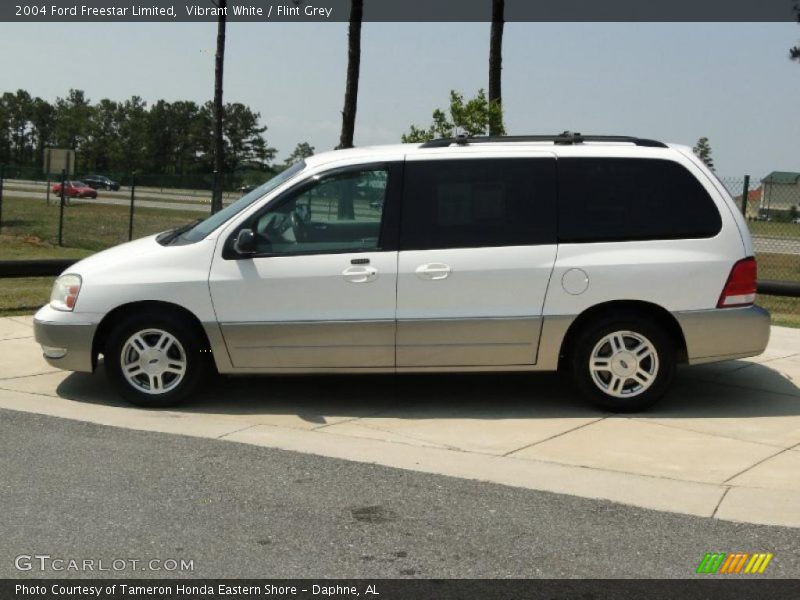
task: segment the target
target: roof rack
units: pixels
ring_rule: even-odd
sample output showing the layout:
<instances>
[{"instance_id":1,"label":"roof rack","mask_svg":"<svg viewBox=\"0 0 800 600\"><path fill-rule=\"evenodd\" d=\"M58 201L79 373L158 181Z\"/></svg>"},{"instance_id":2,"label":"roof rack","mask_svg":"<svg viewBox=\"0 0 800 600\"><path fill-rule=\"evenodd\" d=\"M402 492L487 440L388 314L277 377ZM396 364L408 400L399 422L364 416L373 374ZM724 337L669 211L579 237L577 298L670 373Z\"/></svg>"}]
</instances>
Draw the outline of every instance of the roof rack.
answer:
<instances>
[{"instance_id":1,"label":"roof rack","mask_svg":"<svg viewBox=\"0 0 800 600\"><path fill-rule=\"evenodd\" d=\"M436 148L447 147L451 145L466 145L482 143L537 142L552 142L557 145L573 145L588 142L614 142L631 143L637 146L667 148L666 144L660 141L627 136L605 135L583 135L579 133L565 131L561 134L549 135L524 135L502 136L487 136L469 137L462 135L452 138L441 138L422 143L421 148Z\"/></svg>"}]
</instances>

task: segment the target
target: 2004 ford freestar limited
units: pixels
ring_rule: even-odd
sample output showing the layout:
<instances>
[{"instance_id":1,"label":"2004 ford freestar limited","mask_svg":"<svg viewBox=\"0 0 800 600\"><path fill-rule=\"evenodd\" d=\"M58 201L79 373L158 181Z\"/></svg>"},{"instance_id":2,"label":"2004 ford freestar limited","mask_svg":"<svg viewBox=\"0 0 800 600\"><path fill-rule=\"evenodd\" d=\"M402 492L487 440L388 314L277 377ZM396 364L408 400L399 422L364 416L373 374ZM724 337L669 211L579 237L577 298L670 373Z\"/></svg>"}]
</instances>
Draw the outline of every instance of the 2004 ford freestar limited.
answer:
<instances>
[{"instance_id":1,"label":"2004 ford freestar limited","mask_svg":"<svg viewBox=\"0 0 800 600\"><path fill-rule=\"evenodd\" d=\"M167 406L187 398L213 368L222 373L350 373L430 371L567 371L580 394L611 411L641 410L659 399L668 388L678 362L695 364L755 355L765 350L769 335L769 314L755 306L756 266L748 227L727 191L689 148L625 136L564 135L443 139L422 144L356 149L317 155L293 166L205 221L106 250L74 265L56 280L50 302L35 316L35 334L50 365L90 373L102 355L108 377L121 395L139 406Z\"/></svg>"}]
</instances>

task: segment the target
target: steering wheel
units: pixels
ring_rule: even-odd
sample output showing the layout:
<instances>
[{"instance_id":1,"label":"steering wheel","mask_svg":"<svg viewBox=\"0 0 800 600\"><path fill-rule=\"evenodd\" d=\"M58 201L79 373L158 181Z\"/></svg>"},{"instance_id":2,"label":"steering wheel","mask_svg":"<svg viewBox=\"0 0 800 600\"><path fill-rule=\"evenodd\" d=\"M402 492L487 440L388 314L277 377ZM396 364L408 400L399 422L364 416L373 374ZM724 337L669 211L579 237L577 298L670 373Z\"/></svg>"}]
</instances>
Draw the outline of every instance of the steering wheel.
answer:
<instances>
[{"instance_id":1,"label":"steering wheel","mask_svg":"<svg viewBox=\"0 0 800 600\"><path fill-rule=\"evenodd\" d=\"M307 228L306 224L296 210L295 210L290 213L289 220L290 218L290 224L297 242L307 241Z\"/></svg>"}]
</instances>

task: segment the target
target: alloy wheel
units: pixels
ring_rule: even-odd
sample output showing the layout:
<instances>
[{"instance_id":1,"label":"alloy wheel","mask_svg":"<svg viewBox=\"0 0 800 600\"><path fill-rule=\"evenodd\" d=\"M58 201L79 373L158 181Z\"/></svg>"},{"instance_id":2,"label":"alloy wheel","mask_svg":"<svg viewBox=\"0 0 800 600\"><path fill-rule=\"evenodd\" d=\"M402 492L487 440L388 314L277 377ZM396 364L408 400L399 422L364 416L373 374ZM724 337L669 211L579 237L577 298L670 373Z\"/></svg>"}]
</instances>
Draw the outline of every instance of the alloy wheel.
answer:
<instances>
[{"instance_id":1,"label":"alloy wheel","mask_svg":"<svg viewBox=\"0 0 800 600\"><path fill-rule=\"evenodd\" d=\"M123 345L120 357L120 367L127 382L137 390L147 394L157 395L166 393L176 388L185 378L187 367L187 356L182 344L175 336L161 329L146 329L132 334Z\"/></svg>"},{"instance_id":2,"label":"alloy wheel","mask_svg":"<svg viewBox=\"0 0 800 600\"><path fill-rule=\"evenodd\" d=\"M628 398L638 396L650 388L658 375L659 361L655 346L647 337L632 331L615 331L604 336L595 346L590 356L589 367L592 379L595 385L606 394L619 398Z\"/></svg>"}]
</instances>

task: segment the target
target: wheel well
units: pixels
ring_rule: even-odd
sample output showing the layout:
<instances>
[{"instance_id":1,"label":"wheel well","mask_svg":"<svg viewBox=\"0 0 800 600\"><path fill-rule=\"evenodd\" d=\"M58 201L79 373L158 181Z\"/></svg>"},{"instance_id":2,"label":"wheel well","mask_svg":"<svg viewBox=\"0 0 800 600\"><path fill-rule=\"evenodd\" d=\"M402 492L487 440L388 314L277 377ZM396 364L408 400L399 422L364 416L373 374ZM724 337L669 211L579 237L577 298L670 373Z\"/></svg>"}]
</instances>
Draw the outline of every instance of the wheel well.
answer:
<instances>
[{"instance_id":1,"label":"wheel well","mask_svg":"<svg viewBox=\"0 0 800 600\"><path fill-rule=\"evenodd\" d=\"M642 301L611 301L596 305L582 312L572 323L568 329L562 342L559 357L559 368L561 368L563 360L569 353L573 342L577 335L586 325L599 319L611 316L619 317L638 316L652 320L659 324L671 337L677 350L677 363L687 363L687 352L685 339L679 323L671 313L659 305Z\"/></svg>"},{"instance_id":2,"label":"wheel well","mask_svg":"<svg viewBox=\"0 0 800 600\"><path fill-rule=\"evenodd\" d=\"M109 334L115 325L130 314L135 313L141 313L146 311L172 315L177 319L181 319L192 325L200 334L206 346L210 348L210 343L200 320L190 311L178 305L161 301L139 301L118 306L104 316L95 333L92 346L92 367L96 367L98 355L102 353Z\"/></svg>"}]
</instances>

